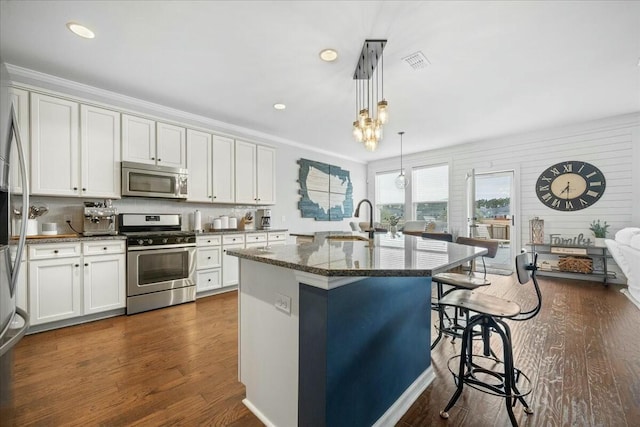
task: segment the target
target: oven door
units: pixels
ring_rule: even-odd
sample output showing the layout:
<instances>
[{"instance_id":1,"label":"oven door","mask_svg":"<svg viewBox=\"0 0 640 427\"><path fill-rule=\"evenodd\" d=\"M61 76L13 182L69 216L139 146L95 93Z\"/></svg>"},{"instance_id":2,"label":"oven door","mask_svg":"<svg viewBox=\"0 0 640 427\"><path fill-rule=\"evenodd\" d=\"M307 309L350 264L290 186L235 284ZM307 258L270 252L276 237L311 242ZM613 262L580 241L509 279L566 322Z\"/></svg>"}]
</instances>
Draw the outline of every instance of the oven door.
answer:
<instances>
[{"instance_id":1,"label":"oven door","mask_svg":"<svg viewBox=\"0 0 640 427\"><path fill-rule=\"evenodd\" d=\"M127 296L134 296L189 286L195 286L194 278L195 272L195 247L177 247L141 248L129 249L127 256Z\"/></svg>"}]
</instances>

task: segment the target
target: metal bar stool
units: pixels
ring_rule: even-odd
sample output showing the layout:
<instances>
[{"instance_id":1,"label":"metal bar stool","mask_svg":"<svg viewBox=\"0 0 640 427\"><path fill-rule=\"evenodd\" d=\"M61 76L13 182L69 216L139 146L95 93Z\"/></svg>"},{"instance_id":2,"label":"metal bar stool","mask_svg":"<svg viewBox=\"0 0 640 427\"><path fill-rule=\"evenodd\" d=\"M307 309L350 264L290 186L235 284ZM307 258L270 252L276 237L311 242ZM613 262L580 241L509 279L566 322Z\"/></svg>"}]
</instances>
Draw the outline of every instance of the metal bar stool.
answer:
<instances>
[{"instance_id":1,"label":"metal bar stool","mask_svg":"<svg viewBox=\"0 0 640 427\"><path fill-rule=\"evenodd\" d=\"M438 324L436 328L438 335L436 339L431 345L431 350L438 344L444 335L452 337L452 341L461 336L466 324L469 320L469 311L459 308L454 309L453 317L449 316L439 302L444 296L455 290L464 289L471 290L483 286L487 286L491 284L487 277L485 257L494 258L497 253L499 245L498 241L490 241L482 239L459 237L455 243L466 245L486 248L488 252L482 258L483 272L482 276L476 275L475 268L475 259L472 263L470 271L466 273L447 272L438 274L432 277L432 281L436 284L437 294L437 301L432 303L432 310L438 311ZM460 323L460 316L465 316L465 324ZM452 288L445 291L443 285L451 286Z\"/></svg>"},{"instance_id":2,"label":"metal bar stool","mask_svg":"<svg viewBox=\"0 0 640 427\"><path fill-rule=\"evenodd\" d=\"M532 414L532 410L523 398L531 392L531 383L528 377L514 366L511 334L510 329L504 319L519 321L531 319L539 313L541 306L541 293L536 277L537 254L533 254L533 263L527 264L527 254L523 252L517 256L515 261L518 280L520 284L533 282L537 297L537 302L534 308L524 312L517 303L494 296L468 290L454 290L439 301L440 305L463 309L477 313L470 318L462 334L462 346L460 355L453 356L449 361L448 367L454 378L457 388L447 405L439 414L444 420L449 417L448 412L460 396L465 385L487 393L505 398L506 407L512 426L518 426L512 409L518 401L522 403L525 413ZM503 342L503 361L499 360L495 357L490 357L490 332L496 333ZM483 339L483 355L473 355L473 336L478 326ZM518 385L520 379L524 379L522 387ZM455 370L456 361L458 365Z\"/></svg>"}]
</instances>

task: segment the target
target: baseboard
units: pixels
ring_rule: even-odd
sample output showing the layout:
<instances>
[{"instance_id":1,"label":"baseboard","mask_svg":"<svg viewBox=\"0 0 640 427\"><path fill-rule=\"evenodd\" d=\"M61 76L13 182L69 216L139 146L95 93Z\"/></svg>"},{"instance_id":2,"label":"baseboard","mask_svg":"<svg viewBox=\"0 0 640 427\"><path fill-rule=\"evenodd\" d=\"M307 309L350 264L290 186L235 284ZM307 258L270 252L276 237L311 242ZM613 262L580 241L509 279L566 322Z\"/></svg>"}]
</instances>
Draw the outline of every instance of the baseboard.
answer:
<instances>
[{"instance_id":1,"label":"baseboard","mask_svg":"<svg viewBox=\"0 0 640 427\"><path fill-rule=\"evenodd\" d=\"M409 409L426 388L428 387L435 378L435 373L432 366L430 366L416 379L394 403L373 425L375 427L392 426L396 424Z\"/></svg>"},{"instance_id":2,"label":"baseboard","mask_svg":"<svg viewBox=\"0 0 640 427\"><path fill-rule=\"evenodd\" d=\"M274 424L259 410L246 398L242 400L242 402L260 421L268 427L276 427L276 425Z\"/></svg>"}]
</instances>

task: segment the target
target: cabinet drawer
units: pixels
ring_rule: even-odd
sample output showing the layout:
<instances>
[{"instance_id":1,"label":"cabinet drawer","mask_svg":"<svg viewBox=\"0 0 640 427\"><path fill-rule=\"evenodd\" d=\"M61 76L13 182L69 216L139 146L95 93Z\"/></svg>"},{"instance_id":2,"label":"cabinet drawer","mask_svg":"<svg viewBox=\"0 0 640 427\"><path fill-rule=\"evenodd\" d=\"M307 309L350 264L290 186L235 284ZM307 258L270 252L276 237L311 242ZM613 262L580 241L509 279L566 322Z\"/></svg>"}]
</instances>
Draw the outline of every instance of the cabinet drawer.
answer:
<instances>
[{"instance_id":1,"label":"cabinet drawer","mask_svg":"<svg viewBox=\"0 0 640 427\"><path fill-rule=\"evenodd\" d=\"M242 234L231 234L229 235L224 235L223 238L223 245L238 244L244 243L245 241L245 236Z\"/></svg>"},{"instance_id":2,"label":"cabinet drawer","mask_svg":"<svg viewBox=\"0 0 640 427\"><path fill-rule=\"evenodd\" d=\"M285 232L276 232L272 233L268 233L268 239L269 243L275 243L279 242L286 243L287 239L287 233Z\"/></svg>"},{"instance_id":3,"label":"cabinet drawer","mask_svg":"<svg viewBox=\"0 0 640 427\"><path fill-rule=\"evenodd\" d=\"M222 287L221 276L221 270L219 269L204 270L196 272L196 281L197 291L204 291L218 288Z\"/></svg>"},{"instance_id":4,"label":"cabinet drawer","mask_svg":"<svg viewBox=\"0 0 640 427\"><path fill-rule=\"evenodd\" d=\"M197 236L196 239L196 246L200 247L201 246L213 246L220 245L222 240L220 235L209 235L207 236Z\"/></svg>"},{"instance_id":5,"label":"cabinet drawer","mask_svg":"<svg viewBox=\"0 0 640 427\"><path fill-rule=\"evenodd\" d=\"M220 267L221 263L221 247L217 246L210 247L197 248L197 268L198 270L217 267Z\"/></svg>"},{"instance_id":6,"label":"cabinet drawer","mask_svg":"<svg viewBox=\"0 0 640 427\"><path fill-rule=\"evenodd\" d=\"M98 241L84 242L82 245L82 251L84 255L116 254L125 252L125 240L108 240L106 241Z\"/></svg>"},{"instance_id":7,"label":"cabinet drawer","mask_svg":"<svg viewBox=\"0 0 640 427\"><path fill-rule=\"evenodd\" d=\"M81 256L81 243L67 243L65 244L45 244L29 245L29 260L59 258Z\"/></svg>"},{"instance_id":8,"label":"cabinet drawer","mask_svg":"<svg viewBox=\"0 0 640 427\"><path fill-rule=\"evenodd\" d=\"M267 233L248 233L246 236L246 244L262 242L267 242Z\"/></svg>"}]
</instances>

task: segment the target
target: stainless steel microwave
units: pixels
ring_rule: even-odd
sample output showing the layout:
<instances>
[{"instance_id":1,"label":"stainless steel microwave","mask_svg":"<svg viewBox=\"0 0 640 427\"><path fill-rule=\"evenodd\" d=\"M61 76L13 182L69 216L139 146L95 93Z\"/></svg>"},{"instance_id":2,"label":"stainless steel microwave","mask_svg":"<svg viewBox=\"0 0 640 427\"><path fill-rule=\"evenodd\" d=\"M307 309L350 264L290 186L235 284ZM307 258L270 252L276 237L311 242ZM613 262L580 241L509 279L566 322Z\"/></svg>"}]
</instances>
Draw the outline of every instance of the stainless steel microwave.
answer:
<instances>
[{"instance_id":1,"label":"stainless steel microwave","mask_svg":"<svg viewBox=\"0 0 640 427\"><path fill-rule=\"evenodd\" d=\"M121 167L122 175L122 196L130 196L181 199L186 199L188 195L188 174L186 169L163 166L150 165L141 163L129 162L123 162Z\"/></svg>"}]
</instances>

